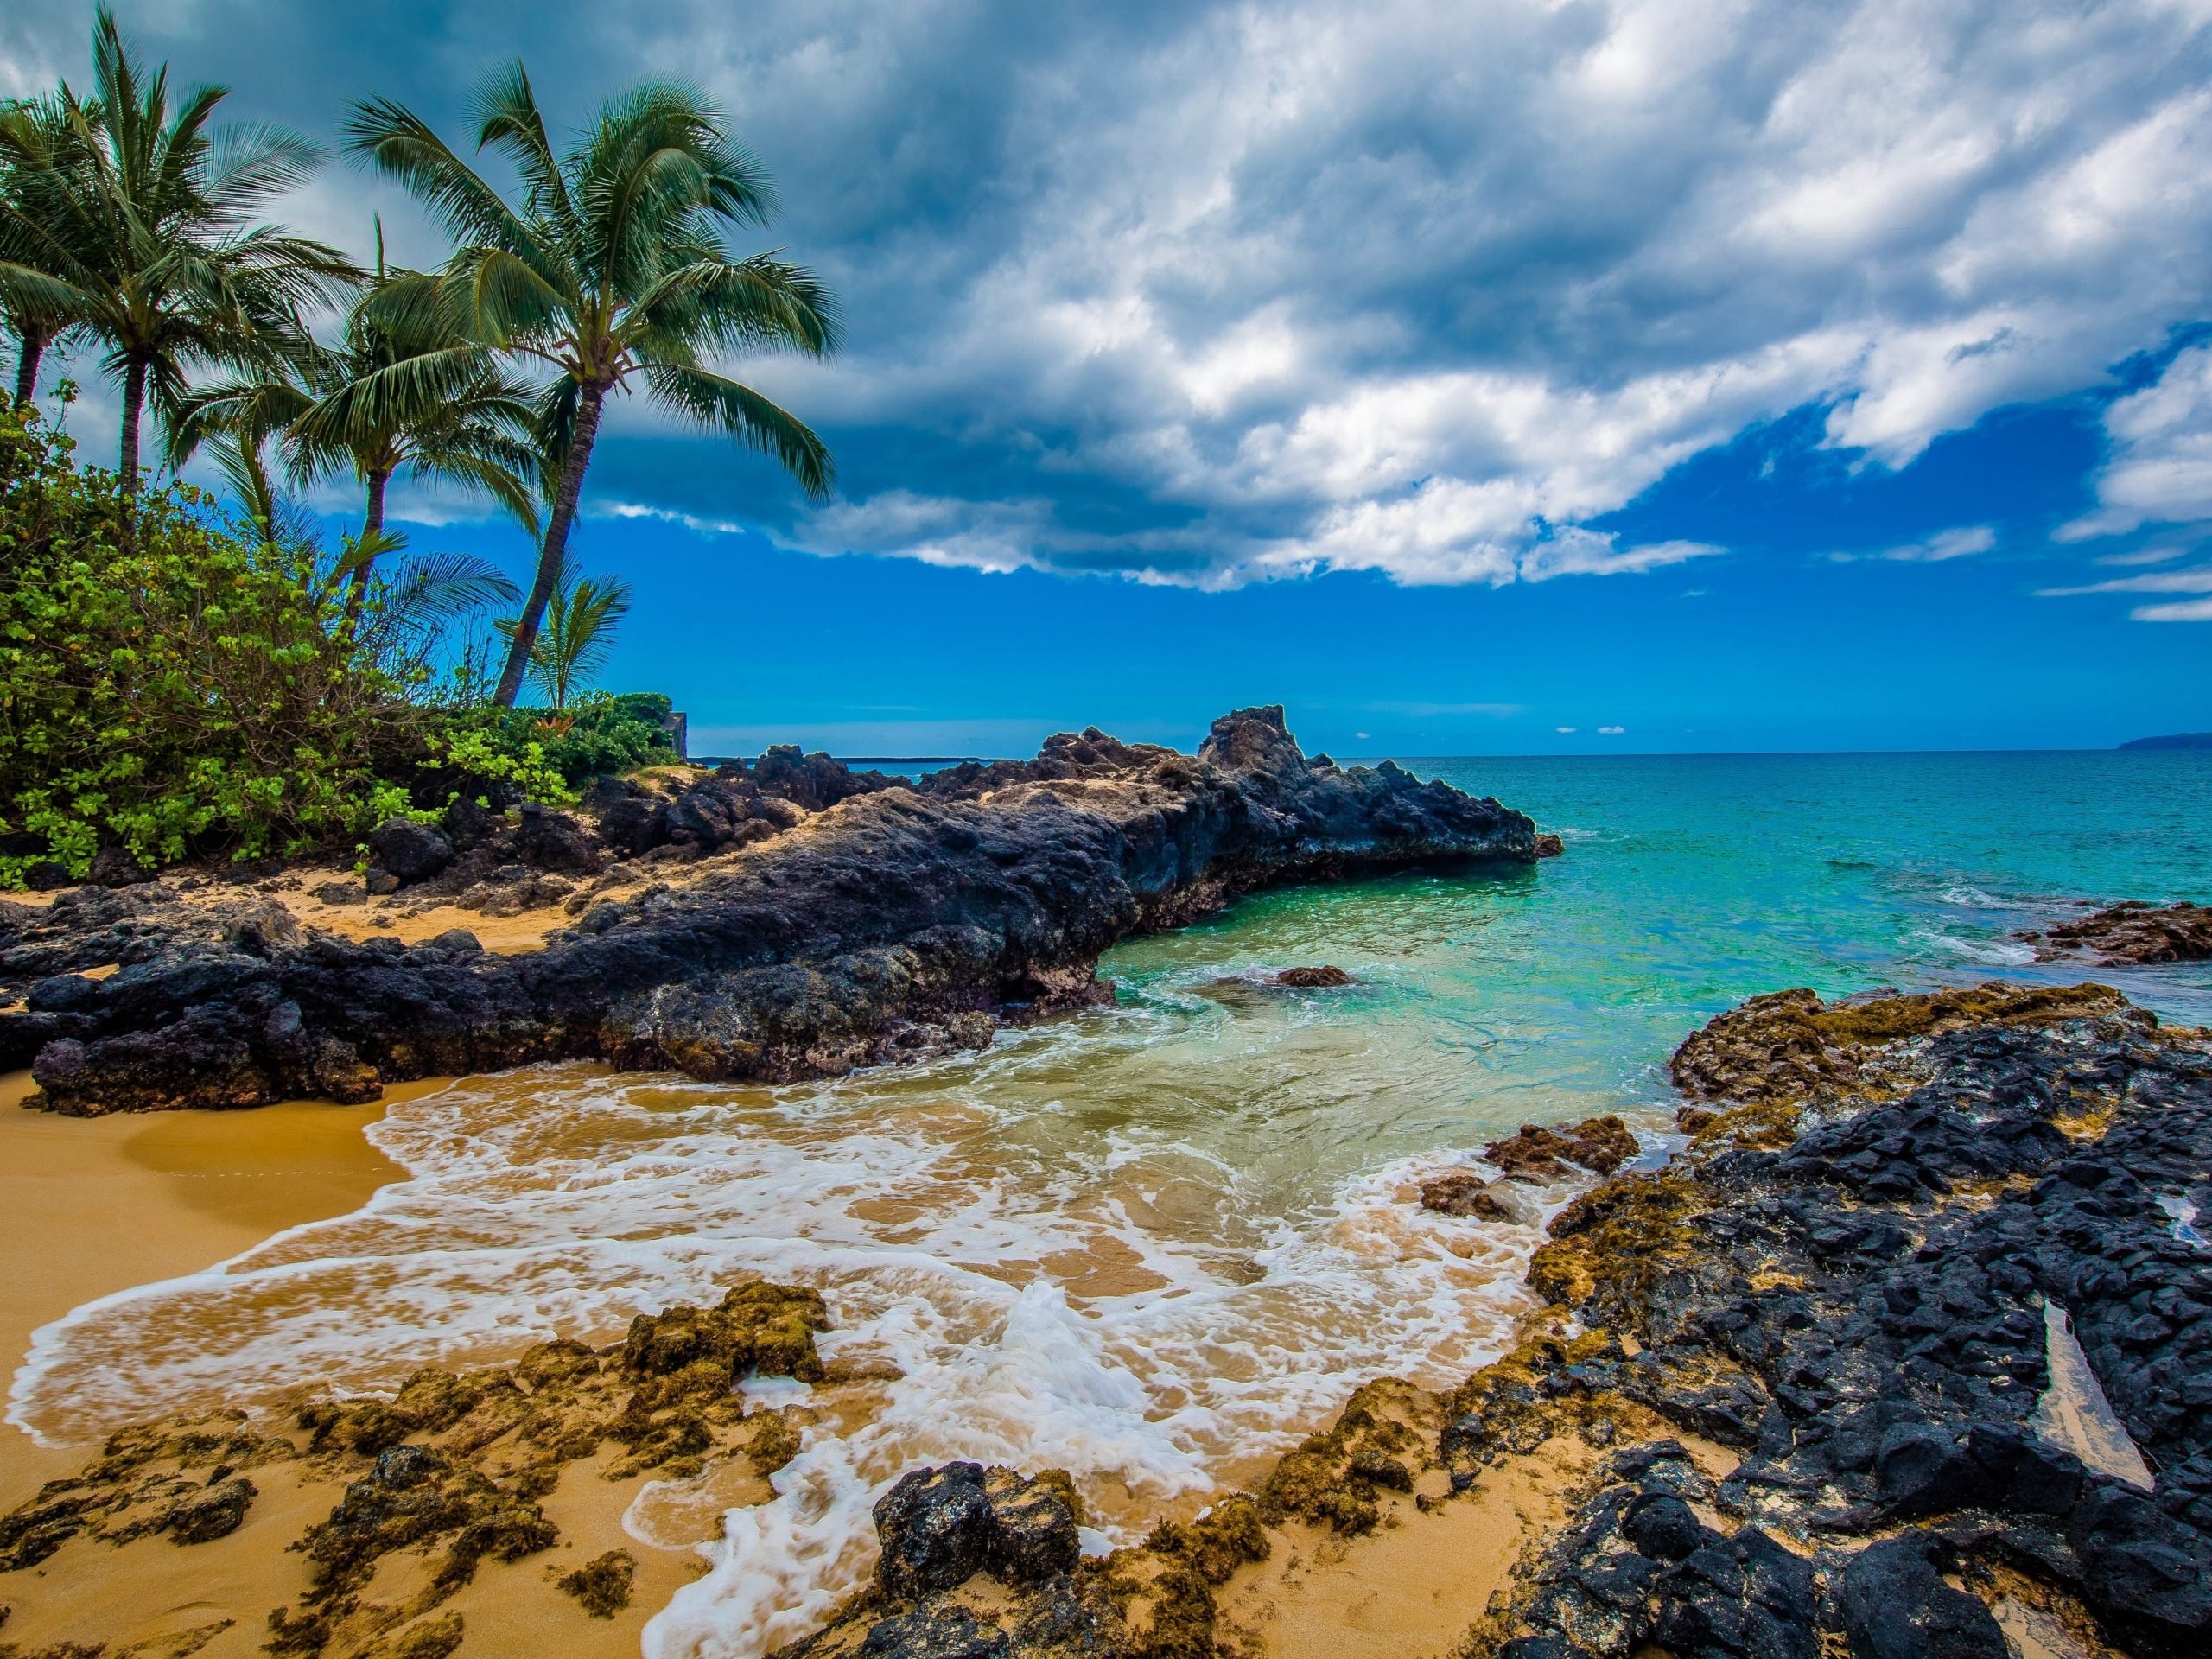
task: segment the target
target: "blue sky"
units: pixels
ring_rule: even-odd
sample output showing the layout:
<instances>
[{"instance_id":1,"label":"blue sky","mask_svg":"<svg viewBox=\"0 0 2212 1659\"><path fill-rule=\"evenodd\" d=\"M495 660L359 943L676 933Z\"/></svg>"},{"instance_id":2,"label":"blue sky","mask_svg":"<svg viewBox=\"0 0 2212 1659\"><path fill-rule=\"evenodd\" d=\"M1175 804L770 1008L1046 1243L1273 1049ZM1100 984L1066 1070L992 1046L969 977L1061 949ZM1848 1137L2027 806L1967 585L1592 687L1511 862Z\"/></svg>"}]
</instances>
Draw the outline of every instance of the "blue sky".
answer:
<instances>
[{"instance_id":1,"label":"blue sky","mask_svg":"<svg viewBox=\"0 0 2212 1659\"><path fill-rule=\"evenodd\" d=\"M283 120L328 141L345 98L388 92L458 137L475 78L518 49L557 120L641 76L683 74L715 94L783 185L786 211L767 240L823 270L846 299L851 345L836 364L748 363L739 371L818 426L839 457L838 499L809 509L760 461L625 410L594 463L577 551L638 590L612 680L671 690L714 748L789 738L849 752L1027 752L1045 732L1084 724L1185 744L1230 704L1281 700L1307 745L1343 753L2103 745L2148 732L2212 728L2212 6L2169 0L2079 5L1653 0L1046 8L968 3L536 4L330 8L238 0L121 4L125 27L186 79L229 82L237 118ZM287 211L295 226L365 251L378 211L399 257L427 264L441 250L404 200L337 162ZM0 93L83 74L90 6L49 3L0 19ZM529 550L467 503L401 489L416 545L468 546L520 569ZM97 457L106 440L106 393L94 386L71 419Z\"/></svg>"}]
</instances>

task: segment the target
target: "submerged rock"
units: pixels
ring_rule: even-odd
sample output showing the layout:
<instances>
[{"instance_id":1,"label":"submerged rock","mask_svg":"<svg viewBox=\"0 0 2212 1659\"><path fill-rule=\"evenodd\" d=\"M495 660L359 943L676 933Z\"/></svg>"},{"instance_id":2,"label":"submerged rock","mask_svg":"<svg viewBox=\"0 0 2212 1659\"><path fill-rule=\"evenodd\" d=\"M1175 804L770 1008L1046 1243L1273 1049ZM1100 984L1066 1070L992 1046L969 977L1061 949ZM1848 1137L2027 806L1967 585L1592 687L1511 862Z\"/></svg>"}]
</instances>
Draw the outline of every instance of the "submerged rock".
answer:
<instances>
[{"instance_id":1,"label":"submerged rock","mask_svg":"<svg viewBox=\"0 0 2212 1659\"><path fill-rule=\"evenodd\" d=\"M1526 1124L1513 1136L1489 1144L1483 1157L1510 1178L1539 1183L1560 1180L1571 1175L1570 1165L1593 1173L1610 1174L1637 1153L1639 1144L1619 1117L1609 1115L1554 1129Z\"/></svg>"},{"instance_id":2,"label":"submerged rock","mask_svg":"<svg viewBox=\"0 0 2212 1659\"><path fill-rule=\"evenodd\" d=\"M1515 1219L1515 1211L1491 1189L1494 1184L1470 1172L1452 1172L1421 1184L1420 1199L1424 1209L1456 1217L1504 1221Z\"/></svg>"},{"instance_id":3,"label":"submerged rock","mask_svg":"<svg viewBox=\"0 0 2212 1659\"><path fill-rule=\"evenodd\" d=\"M1332 964L1311 967L1295 967L1281 971L1274 977L1274 982L1280 986L1294 988L1325 988L1346 986L1357 982L1351 974Z\"/></svg>"}]
</instances>

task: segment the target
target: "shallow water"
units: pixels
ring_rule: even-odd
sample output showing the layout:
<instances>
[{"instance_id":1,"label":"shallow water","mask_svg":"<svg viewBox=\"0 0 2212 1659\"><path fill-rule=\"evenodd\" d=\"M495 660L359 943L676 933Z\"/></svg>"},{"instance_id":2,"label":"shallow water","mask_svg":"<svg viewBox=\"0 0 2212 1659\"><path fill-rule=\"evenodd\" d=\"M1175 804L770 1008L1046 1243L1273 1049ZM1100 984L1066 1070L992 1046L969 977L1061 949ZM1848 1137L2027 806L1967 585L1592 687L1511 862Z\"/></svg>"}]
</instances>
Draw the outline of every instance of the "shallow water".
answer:
<instances>
[{"instance_id":1,"label":"shallow water","mask_svg":"<svg viewBox=\"0 0 2212 1659\"><path fill-rule=\"evenodd\" d=\"M1669 1121L1664 1058L1693 1024L1749 994L1802 983L1829 992L2005 976L2074 981L2081 964L2039 964L2010 933L2094 899L2202 896L2212 868L2212 756L2097 754L1459 760L1408 764L1522 807L1567 838L1568 855L1532 871L1428 877L1258 896L1213 922L1112 952L1116 1006L1005 1037L987 1054L807 1087L750 1090L562 1066L469 1081L394 1109L372 1138L410 1174L351 1216L291 1230L218 1270L92 1303L44 1332L13 1394L16 1421L58 1437L188 1403L274 1398L305 1381L386 1387L419 1363L494 1359L553 1332L611 1338L628 1318L755 1274L820 1286L838 1321L826 1354L890 1359L906 1374L860 1411L818 1422L763 1509L732 1510L715 1572L681 1593L648 1634L656 1653L751 1654L796 1635L868 1567L869 1498L906 1466L953 1456L1073 1470L1108 1536L1128 1537L1161 1508L1248 1477L1371 1374L1450 1382L1493 1355L1525 1298L1518 1281L1536 1229L1445 1219L1408 1203L1415 1182L1518 1123L1621 1110L1653 1137ZM2098 972L2171 1018L2212 1021L2212 969ZM1325 960L1353 972L1357 987L1300 994L1261 983L1267 969ZM661 1486L632 1510L641 1538L714 1498Z\"/></svg>"}]
</instances>

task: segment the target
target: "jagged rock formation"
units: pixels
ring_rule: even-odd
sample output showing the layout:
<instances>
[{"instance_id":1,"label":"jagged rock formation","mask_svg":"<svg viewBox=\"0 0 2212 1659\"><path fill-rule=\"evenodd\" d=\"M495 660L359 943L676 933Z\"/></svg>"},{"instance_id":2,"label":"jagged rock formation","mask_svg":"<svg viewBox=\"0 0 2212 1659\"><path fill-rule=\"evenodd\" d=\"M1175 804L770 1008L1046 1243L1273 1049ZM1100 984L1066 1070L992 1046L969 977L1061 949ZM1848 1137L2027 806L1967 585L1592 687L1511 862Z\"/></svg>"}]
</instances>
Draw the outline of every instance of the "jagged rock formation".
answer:
<instances>
[{"instance_id":1,"label":"jagged rock formation","mask_svg":"<svg viewBox=\"0 0 2212 1659\"><path fill-rule=\"evenodd\" d=\"M1830 1008L1806 992L1760 1000L1707 1027L1676 1056L1677 1073L1723 1103L1682 1166L1601 1187L1558 1217L1531 1282L1587 1323L1639 1344L1558 1379L1565 1389L1624 1395L1745 1457L1724 1481L1700 1478L1675 1447L1645 1446L1616 1456L1572 1528L1548 1544L1494 1631L1510 1659L1627 1654L1646 1642L1675 1651L1813 1656L1831 1638L1857 1655L2005 1653L1993 1614L2090 1613L2105 1638L2127 1653L2202 1653L2212 1634L2212 1258L2175 1218L2212 1200L2212 1052L2196 1033L2166 1038L2150 1017L2096 986L2063 995L1989 988ZM2076 1426L2098 1403L2063 1398L2075 1340L2147 1466L2113 1459ZM1811 1051L1808 1031L1847 1041Z\"/></svg>"},{"instance_id":2,"label":"jagged rock formation","mask_svg":"<svg viewBox=\"0 0 2212 1659\"><path fill-rule=\"evenodd\" d=\"M715 793L729 823L739 801L794 825L747 851L621 901L601 900L529 956L492 957L460 930L417 945L299 935L251 910L218 921L129 893L68 895L49 913L0 910L0 993L22 992L23 1007L0 1014L0 1064L30 1058L46 1106L67 1112L248 1104L297 1096L372 1099L386 1080L585 1057L710 1077L785 1080L987 1042L995 1020L1022 1020L1107 996L1093 971L1099 952L1131 932L1175 925L1258 887L1451 861L1535 859L1535 830L1526 816L1385 765L1346 770L1308 761L1285 728L1280 708L1224 715L1196 757L1089 733L1050 740L1035 762L938 773L920 790L862 781L821 811L764 793L771 785L817 803L853 782L791 755L734 779L718 775L626 817L611 791L602 808L624 848L714 818L700 791ZM616 850L567 814L540 813L508 834L538 869L575 869ZM124 964L105 981L72 972L95 961ZM437 847L409 836L406 856L435 862Z\"/></svg>"},{"instance_id":3,"label":"jagged rock formation","mask_svg":"<svg viewBox=\"0 0 2212 1659\"><path fill-rule=\"evenodd\" d=\"M2184 901L2161 907L2139 901L2126 901L2073 921L2058 924L2044 932L2024 932L2018 937L2039 943L2038 958L2050 960L2074 954L2088 954L2107 964L2156 964L2212 960L2212 908Z\"/></svg>"},{"instance_id":4,"label":"jagged rock formation","mask_svg":"<svg viewBox=\"0 0 2212 1659\"><path fill-rule=\"evenodd\" d=\"M1675 1062L1685 1088L1713 1103L1685 1158L1596 1186L1557 1217L1529 1277L1549 1306L1516 1351L1443 1395L1386 1378L1362 1388L1334 1425L1288 1455L1257 1489L1133 1548L1020 1586L993 1580L978 1549L936 1576L880 1585L785 1659L1086 1655L1187 1659L1255 1649L1253 1632L1223 1623L1288 1543L1309 1586L1392 1526L1401 1562L1423 1527L1519 1466L1567 1494L1563 1521L1529 1535L1507 1588L1421 1649L1484 1659L2009 1659L2015 1655L2200 1655L2212 1640L2212 1255L2187 1218L2212 1205L2212 1039L2172 1033L2106 988L1987 988L1828 1005L1808 991L1753 1000L1685 1042ZM913 1548L906 1508L878 1510L886 1552ZM1570 1137L1600 1160L1618 1149L1600 1119ZM2098 1434L2098 1403L2069 1390L2100 1387L2117 1420ZM1431 1548L1464 1549L1447 1528Z\"/></svg>"}]
</instances>

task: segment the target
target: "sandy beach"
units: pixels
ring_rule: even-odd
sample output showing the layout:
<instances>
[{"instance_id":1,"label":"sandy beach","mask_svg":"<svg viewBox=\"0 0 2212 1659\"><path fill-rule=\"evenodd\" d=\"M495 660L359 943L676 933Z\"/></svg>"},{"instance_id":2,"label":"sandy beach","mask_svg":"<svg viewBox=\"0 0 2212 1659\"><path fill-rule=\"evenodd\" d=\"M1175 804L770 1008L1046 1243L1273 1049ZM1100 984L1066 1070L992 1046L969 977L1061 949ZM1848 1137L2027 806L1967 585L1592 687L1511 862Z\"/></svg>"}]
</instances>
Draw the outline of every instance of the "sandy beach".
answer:
<instances>
[{"instance_id":1,"label":"sandy beach","mask_svg":"<svg viewBox=\"0 0 2212 1659\"><path fill-rule=\"evenodd\" d=\"M235 1255L283 1229L347 1211L404 1172L370 1145L361 1134L386 1108L292 1103L239 1114L183 1113L73 1119L25 1109L29 1073L0 1076L0 1338L12 1374L38 1328L86 1301L134 1286L193 1272ZM0 1505L12 1507L47 1479L82 1461L82 1448L42 1448L10 1424L0 1434ZM441 1081L409 1087L423 1094Z\"/></svg>"},{"instance_id":2,"label":"sandy beach","mask_svg":"<svg viewBox=\"0 0 2212 1659\"><path fill-rule=\"evenodd\" d=\"M0 1332L12 1374L38 1328L86 1301L122 1289L210 1267L292 1225L345 1213L405 1172L370 1145L361 1133L391 1104L445 1086L442 1077L396 1086L372 1106L292 1103L237 1112L183 1112L74 1119L26 1109L27 1072L0 1077ZM258 1655L270 1609L294 1600L307 1584L306 1561L283 1546L327 1512L339 1491L303 1465L281 1465L255 1471L262 1494L245 1525L230 1536L184 1550L157 1536L117 1546L79 1539L47 1563L0 1582L8 1637L35 1650L56 1641L107 1642L112 1649L163 1655ZM565 1655L635 1654L640 1625L702 1565L689 1551L643 1548L623 1534L620 1520L639 1485L589 1478L617 1457L610 1452L546 1502L563 1535L560 1545L513 1567L487 1566L479 1581L448 1604L467 1618L474 1642L505 1652L554 1644ZM636 1601L615 1619L588 1618L550 1579L616 1547L639 1556ZM46 1481L76 1472L96 1447L41 1446L10 1424L0 1432L0 1510L14 1508Z\"/></svg>"}]
</instances>

